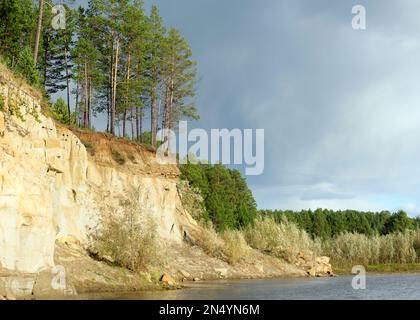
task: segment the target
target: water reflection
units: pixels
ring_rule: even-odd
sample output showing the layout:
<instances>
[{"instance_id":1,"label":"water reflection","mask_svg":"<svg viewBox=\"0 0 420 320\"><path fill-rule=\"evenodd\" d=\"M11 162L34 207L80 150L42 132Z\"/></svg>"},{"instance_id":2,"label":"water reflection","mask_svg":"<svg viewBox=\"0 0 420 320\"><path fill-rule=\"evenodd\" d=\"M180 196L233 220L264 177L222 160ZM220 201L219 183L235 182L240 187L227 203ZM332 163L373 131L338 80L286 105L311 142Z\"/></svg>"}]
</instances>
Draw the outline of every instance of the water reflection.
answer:
<instances>
[{"instance_id":1,"label":"water reflection","mask_svg":"<svg viewBox=\"0 0 420 320\"><path fill-rule=\"evenodd\" d=\"M306 278L294 279L256 280L228 281L193 283L186 289L170 291L156 291L129 293L116 293L78 296L82 299L126 299L157 300L161 299L170 300L255 300L324 300L343 299L347 300L360 299L380 300L399 299L420 299L420 275L367 275L367 290L354 290L351 285L352 277L348 276L333 278L320 278L310 279Z\"/></svg>"}]
</instances>

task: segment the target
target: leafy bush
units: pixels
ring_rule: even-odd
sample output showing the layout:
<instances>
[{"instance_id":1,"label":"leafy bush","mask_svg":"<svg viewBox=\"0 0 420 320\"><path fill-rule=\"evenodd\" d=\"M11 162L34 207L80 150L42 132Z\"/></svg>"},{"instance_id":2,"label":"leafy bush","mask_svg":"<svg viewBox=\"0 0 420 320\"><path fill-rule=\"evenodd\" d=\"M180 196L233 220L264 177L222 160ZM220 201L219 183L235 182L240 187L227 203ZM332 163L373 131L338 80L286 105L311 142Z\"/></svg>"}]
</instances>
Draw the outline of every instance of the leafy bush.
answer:
<instances>
[{"instance_id":1,"label":"leafy bush","mask_svg":"<svg viewBox=\"0 0 420 320\"><path fill-rule=\"evenodd\" d=\"M209 221L209 217L206 211L204 203L204 199L202 195L200 190L196 187L191 186L188 181L181 180L177 185L178 192L180 196L182 203L183 207L188 211L195 220L205 223Z\"/></svg>"},{"instance_id":2,"label":"leafy bush","mask_svg":"<svg viewBox=\"0 0 420 320\"><path fill-rule=\"evenodd\" d=\"M98 256L108 256L112 258L116 264L134 271L143 271L152 266L161 264L160 248L156 234L156 230L157 226L149 215L143 212L138 200L138 192L132 192L128 198L121 201L119 210L112 208L108 208L104 210L105 213L98 227L91 235L91 251L96 252Z\"/></svg>"}]
</instances>

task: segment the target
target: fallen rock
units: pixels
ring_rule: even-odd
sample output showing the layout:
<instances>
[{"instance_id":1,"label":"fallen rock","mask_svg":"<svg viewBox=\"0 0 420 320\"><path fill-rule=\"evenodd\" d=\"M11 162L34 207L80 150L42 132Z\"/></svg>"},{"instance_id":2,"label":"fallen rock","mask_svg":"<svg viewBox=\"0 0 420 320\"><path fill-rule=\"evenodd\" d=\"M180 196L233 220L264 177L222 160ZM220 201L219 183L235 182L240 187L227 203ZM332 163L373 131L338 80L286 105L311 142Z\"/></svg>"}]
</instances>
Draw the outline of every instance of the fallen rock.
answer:
<instances>
[{"instance_id":1,"label":"fallen rock","mask_svg":"<svg viewBox=\"0 0 420 320\"><path fill-rule=\"evenodd\" d=\"M215 268L214 270L223 278L227 277L228 273L228 269L226 268Z\"/></svg>"},{"instance_id":2,"label":"fallen rock","mask_svg":"<svg viewBox=\"0 0 420 320\"><path fill-rule=\"evenodd\" d=\"M323 257L318 257L314 260L318 263L328 265L330 262L330 258L325 256L321 256Z\"/></svg>"},{"instance_id":3,"label":"fallen rock","mask_svg":"<svg viewBox=\"0 0 420 320\"><path fill-rule=\"evenodd\" d=\"M70 235L58 235L56 241L57 243L66 245L68 247L72 249L79 249L81 248L81 244L79 240L74 237Z\"/></svg>"},{"instance_id":4,"label":"fallen rock","mask_svg":"<svg viewBox=\"0 0 420 320\"><path fill-rule=\"evenodd\" d=\"M161 282L168 285L172 286L175 285L175 281L174 280L171 276L167 274L163 274L160 279L160 283Z\"/></svg>"},{"instance_id":5,"label":"fallen rock","mask_svg":"<svg viewBox=\"0 0 420 320\"><path fill-rule=\"evenodd\" d=\"M193 278L193 281L197 282L202 280L199 278Z\"/></svg>"},{"instance_id":6,"label":"fallen rock","mask_svg":"<svg viewBox=\"0 0 420 320\"><path fill-rule=\"evenodd\" d=\"M306 271L307 275L311 277L317 277L334 276L334 274L330 262L330 258L325 256L317 257L311 257L302 252L299 252L296 258L297 258L296 265Z\"/></svg>"},{"instance_id":7,"label":"fallen rock","mask_svg":"<svg viewBox=\"0 0 420 320\"><path fill-rule=\"evenodd\" d=\"M102 255L104 256L101 256L102 261L104 261L106 263L110 264L114 264L115 262L115 260L111 257L107 255Z\"/></svg>"},{"instance_id":8,"label":"fallen rock","mask_svg":"<svg viewBox=\"0 0 420 320\"><path fill-rule=\"evenodd\" d=\"M191 276L187 271L183 270L179 270L179 271L183 277L189 279L187 278L191 278Z\"/></svg>"}]
</instances>

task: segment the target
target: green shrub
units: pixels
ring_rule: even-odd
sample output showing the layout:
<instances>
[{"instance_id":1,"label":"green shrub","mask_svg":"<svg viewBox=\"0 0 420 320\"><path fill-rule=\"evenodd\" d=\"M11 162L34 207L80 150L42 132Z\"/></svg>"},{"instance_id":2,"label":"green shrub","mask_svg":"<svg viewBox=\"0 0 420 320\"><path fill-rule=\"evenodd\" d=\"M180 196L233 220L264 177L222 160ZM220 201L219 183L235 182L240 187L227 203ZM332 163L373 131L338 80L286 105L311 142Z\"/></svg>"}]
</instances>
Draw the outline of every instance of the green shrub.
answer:
<instances>
[{"instance_id":1,"label":"green shrub","mask_svg":"<svg viewBox=\"0 0 420 320\"><path fill-rule=\"evenodd\" d=\"M31 85L35 85L39 83L39 76L38 71L36 67L36 65L33 59L32 51L29 47L25 47L20 53L18 59L18 65L17 63L16 71L22 75L28 82Z\"/></svg>"},{"instance_id":2,"label":"green shrub","mask_svg":"<svg viewBox=\"0 0 420 320\"><path fill-rule=\"evenodd\" d=\"M205 223L209 221L209 217L204 204L204 199L199 188L191 186L188 181L181 180L177 185L178 192L180 196L183 207L189 212L194 219L200 222L204 222Z\"/></svg>"},{"instance_id":3,"label":"green shrub","mask_svg":"<svg viewBox=\"0 0 420 320\"><path fill-rule=\"evenodd\" d=\"M3 111L1 112L5 111L5 103L4 98L2 93L0 93L0 111Z\"/></svg>"},{"instance_id":4,"label":"green shrub","mask_svg":"<svg viewBox=\"0 0 420 320\"><path fill-rule=\"evenodd\" d=\"M9 97L8 110L9 114L16 117L22 121L24 122L25 120L21 112L21 110L20 106L22 103L22 102L19 98L19 101L16 95L15 95L10 98Z\"/></svg>"},{"instance_id":5,"label":"green shrub","mask_svg":"<svg viewBox=\"0 0 420 320\"><path fill-rule=\"evenodd\" d=\"M67 105L61 97L59 97L56 102L51 107L52 115L54 119L64 124L68 124L74 126L77 124L77 113L74 112L69 114L68 107ZM95 132L94 128L92 127L90 131Z\"/></svg>"},{"instance_id":6,"label":"green shrub","mask_svg":"<svg viewBox=\"0 0 420 320\"><path fill-rule=\"evenodd\" d=\"M112 258L116 264L134 271L144 271L154 266L158 266L162 260L156 231L157 227L150 215L144 212L138 201L138 192L132 192L127 199L122 200L119 208L104 208L104 213L99 226L91 233L91 252L95 252L99 257L104 256L108 256Z\"/></svg>"}]
</instances>

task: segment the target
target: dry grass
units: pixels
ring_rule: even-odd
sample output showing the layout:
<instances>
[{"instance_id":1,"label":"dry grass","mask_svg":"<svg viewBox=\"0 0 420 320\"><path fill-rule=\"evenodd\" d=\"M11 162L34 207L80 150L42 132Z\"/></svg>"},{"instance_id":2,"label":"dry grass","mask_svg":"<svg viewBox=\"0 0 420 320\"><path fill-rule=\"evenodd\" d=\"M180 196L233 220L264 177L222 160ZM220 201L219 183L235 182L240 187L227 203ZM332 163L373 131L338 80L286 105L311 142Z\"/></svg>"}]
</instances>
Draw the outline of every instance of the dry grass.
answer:
<instances>
[{"instance_id":1,"label":"dry grass","mask_svg":"<svg viewBox=\"0 0 420 320\"><path fill-rule=\"evenodd\" d=\"M354 265L359 264L363 265L392 264L409 264L418 262L420 250L420 231L416 230L412 230L404 233L397 233L384 236L377 236L369 237L364 235L347 233L341 235L333 239L324 242L323 247L323 253L331 257L333 265L341 266Z\"/></svg>"},{"instance_id":2,"label":"dry grass","mask_svg":"<svg viewBox=\"0 0 420 320\"><path fill-rule=\"evenodd\" d=\"M248 244L253 248L267 253L292 263L295 262L297 257L300 252L303 252L307 255L317 255L321 250L321 244L319 240L314 240L303 230L299 229L296 225L285 220L281 223L276 223L272 218L266 217L260 217L254 221L253 225L249 227L245 230L245 238Z\"/></svg>"},{"instance_id":3,"label":"dry grass","mask_svg":"<svg viewBox=\"0 0 420 320\"><path fill-rule=\"evenodd\" d=\"M207 223L203 228L202 235L199 239L198 244L206 254L213 257L227 262L232 265L238 263L245 261L250 256L251 249L246 242L243 233L237 230L228 230L220 234L217 233L211 223Z\"/></svg>"},{"instance_id":4,"label":"dry grass","mask_svg":"<svg viewBox=\"0 0 420 320\"><path fill-rule=\"evenodd\" d=\"M237 230L230 231L225 231L221 236L224 243L222 250L225 257L228 263L233 264L244 261L249 257L250 252L250 248L247 243L244 237L243 233Z\"/></svg>"},{"instance_id":5,"label":"dry grass","mask_svg":"<svg viewBox=\"0 0 420 320\"><path fill-rule=\"evenodd\" d=\"M223 258L223 249L224 243L223 241L215 230L211 223L207 223L209 224L203 226L202 231L201 237L198 241L198 245L202 248L205 253L211 256L219 259Z\"/></svg>"}]
</instances>

